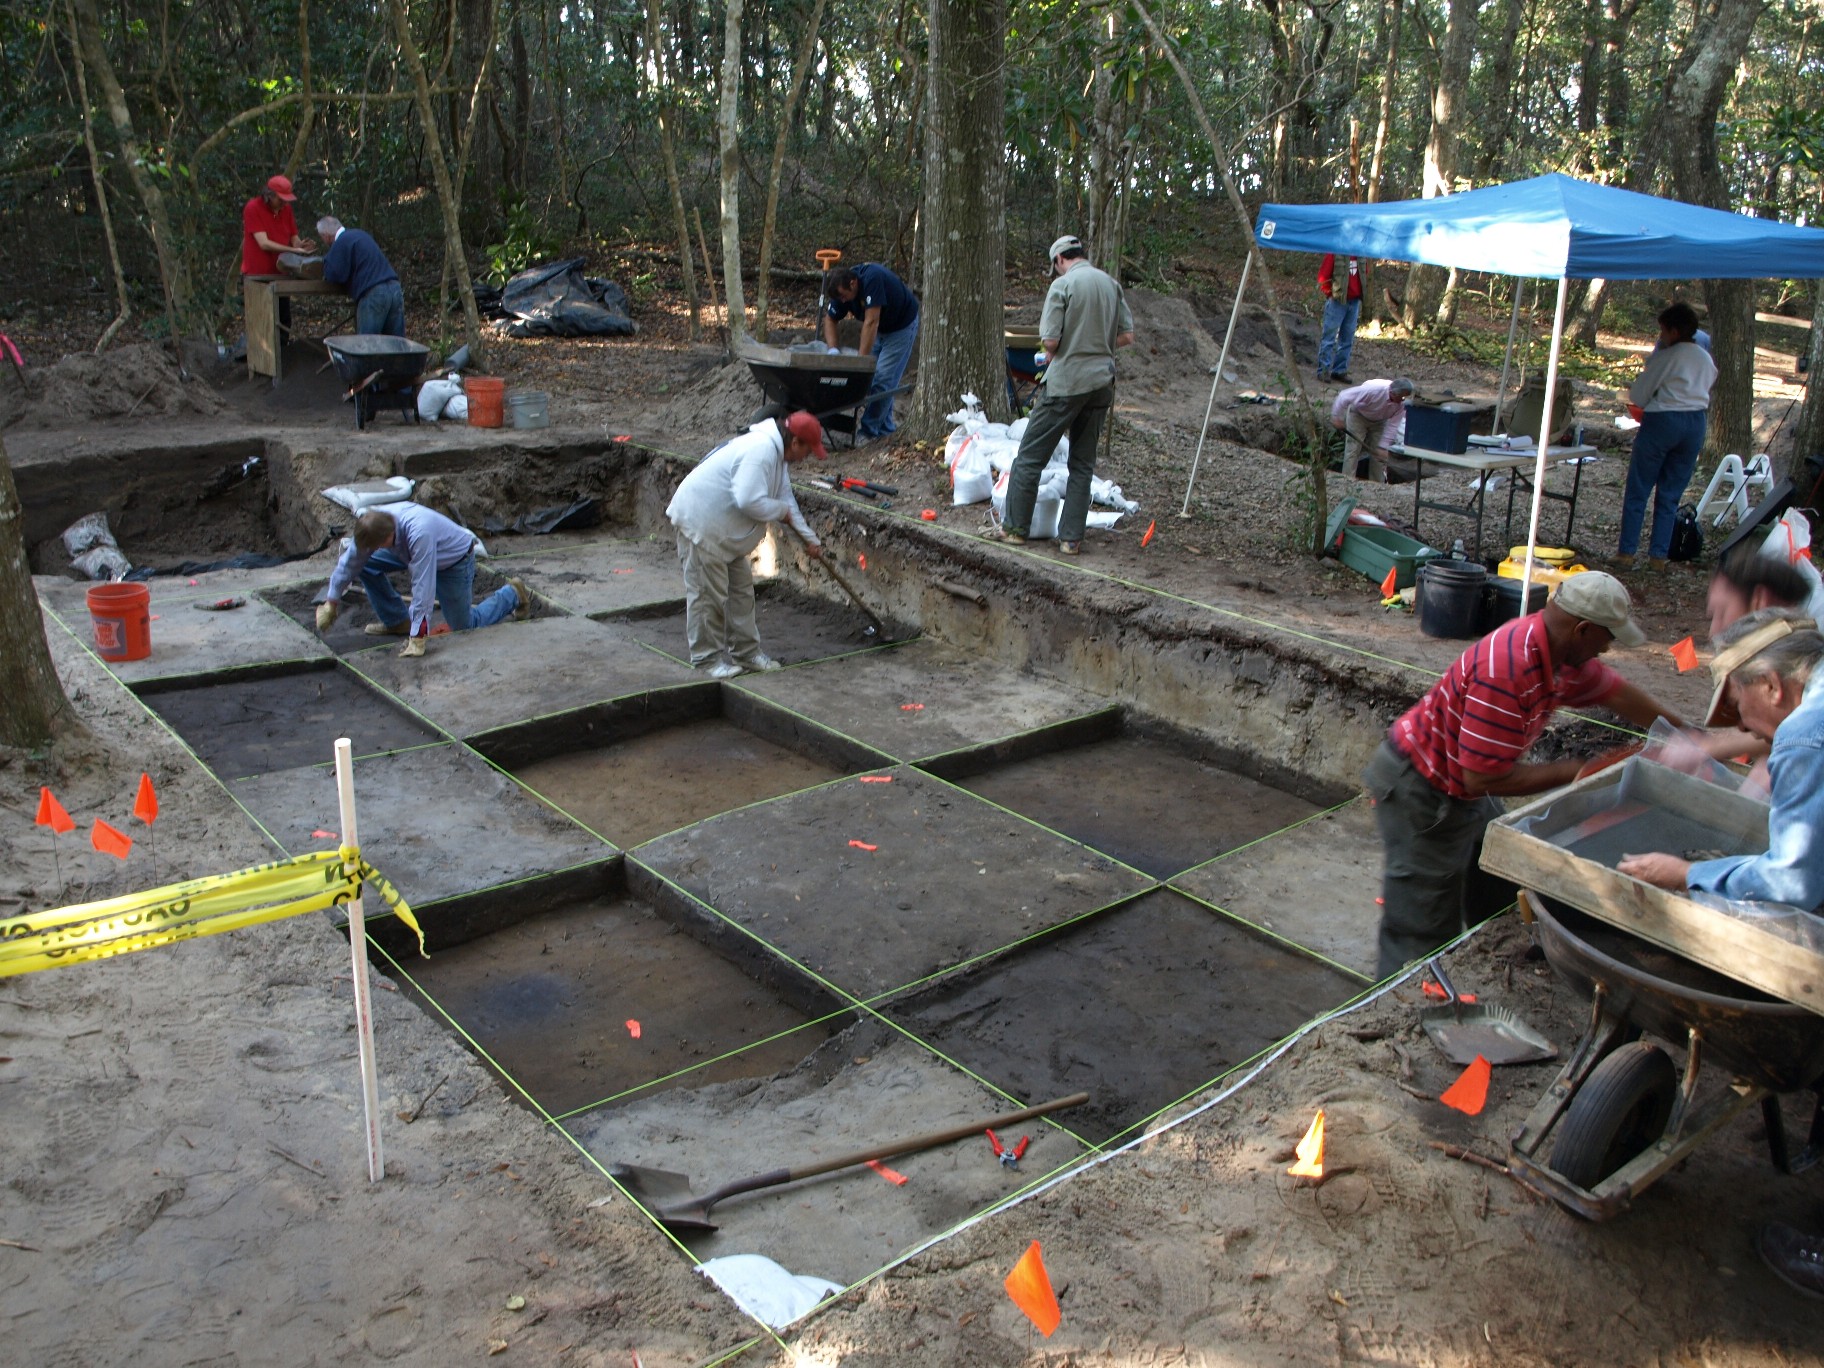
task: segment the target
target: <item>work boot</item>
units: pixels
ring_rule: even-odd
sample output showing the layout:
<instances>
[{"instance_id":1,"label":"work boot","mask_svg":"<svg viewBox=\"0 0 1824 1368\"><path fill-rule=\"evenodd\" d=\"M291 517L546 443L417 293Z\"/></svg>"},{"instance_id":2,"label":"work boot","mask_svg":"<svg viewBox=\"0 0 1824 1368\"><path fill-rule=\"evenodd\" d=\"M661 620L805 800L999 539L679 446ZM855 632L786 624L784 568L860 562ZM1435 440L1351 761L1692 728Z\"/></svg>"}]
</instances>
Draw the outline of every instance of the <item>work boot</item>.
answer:
<instances>
[{"instance_id":1,"label":"work boot","mask_svg":"<svg viewBox=\"0 0 1824 1368\"><path fill-rule=\"evenodd\" d=\"M742 667L729 660L718 658L695 667L711 679L721 681L735 678L743 673Z\"/></svg>"},{"instance_id":2,"label":"work boot","mask_svg":"<svg viewBox=\"0 0 1824 1368\"><path fill-rule=\"evenodd\" d=\"M1611 570L1621 572L1631 571L1635 564L1635 555L1631 553L1622 553L1611 557L1607 563Z\"/></svg>"},{"instance_id":3,"label":"work boot","mask_svg":"<svg viewBox=\"0 0 1824 1368\"><path fill-rule=\"evenodd\" d=\"M1804 1233L1780 1222L1772 1222L1763 1227L1757 1236L1756 1247L1762 1259L1778 1278L1800 1294L1816 1299L1824 1299L1824 1240Z\"/></svg>"},{"instance_id":4,"label":"work boot","mask_svg":"<svg viewBox=\"0 0 1824 1368\"><path fill-rule=\"evenodd\" d=\"M749 672L768 673L779 671L782 667L781 663L762 652L757 652L753 655L745 658L739 663Z\"/></svg>"},{"instance_id":5,"label":"work boot","mask_svg":"<svg viewBox=\"0 0 1824 1368\"><path fill-rule=\"evenodd\" d=\"M1012 545L1025 545L1028 539L1024 533L1013 530L1004 526L990 527L986 535L988 539L1000 541Z\"/></svg>"},{"instance_id":6,"label":"work boot","mask_svg":"<svg viewBox=\"0 0 1824 1368\"><path fill-rule=\"evenodd\" d=\"M1648 569L1656 572L1663 571L1668 567L1668 559L1663 557L1650 557L1648 561Z\"/></svg>"},{"instance_id":7,"label":"work boot","mask_svg":"<svg viewBox=\"0 0 1824 1368\"><path fill-rule=\"evenodd\" d=\"M514 590L517 597L517 603L512 615L515 621L528 621L532 614L532 599L523 581L517 578L510 578L507 582Z\"/></svg>"},{"instance_id":8,"label":"work boot","mask_svg":"<svg viewBox=\"0 0 1824 1368\"><path fill-rule=\"evenodd\" d=\"M1081 552L1081 542L1077 540L1060 540L1057 545L1059 552L1069 556L1078 556Z\"/></svg>"},{"instance_id":9,"label":"work boot","mask_svg":"<svg viewBox=\"0 0 1824 1368\"><path fill-rule=\"evenodd\" d=\"M366 635L379 637L384 636L402 637L407 635L409 630L409 622L403 622L396 624L388 624L376 621L368 623L364 629Z\"/></svg>"}]
</instances>

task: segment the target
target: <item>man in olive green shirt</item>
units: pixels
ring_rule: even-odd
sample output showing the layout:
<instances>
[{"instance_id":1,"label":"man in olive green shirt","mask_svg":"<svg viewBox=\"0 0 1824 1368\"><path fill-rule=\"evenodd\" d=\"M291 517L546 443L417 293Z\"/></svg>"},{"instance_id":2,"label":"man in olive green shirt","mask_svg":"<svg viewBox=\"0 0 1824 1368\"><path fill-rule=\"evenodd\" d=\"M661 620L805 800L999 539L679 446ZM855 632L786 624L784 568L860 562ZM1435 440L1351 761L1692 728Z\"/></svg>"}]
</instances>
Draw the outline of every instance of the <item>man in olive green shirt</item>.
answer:
<instances>
[{"instance_id":1,"label":"man in olive green shirt","mask_svg":"<svg viewBox=\"0 0 1824 1368\"><path fill-rule=\"evenodd\" d=\"M1080 239L1068 234L1054 241L1049 254L1056 277L1048 292L1040 323L1041 348L1049 358L1040 399L1033 409L1009 476L1005 518L998 537L1015 545L1026 542L1041 475L1061 437L1069 432L1068 479L1058 530L1059 549L1067 555L1079 554L1087 517L1098 442L1115 390L1115 351L1134 342L1132 316L1118 281L1090 264Z\"/></svg>"}]
</instances>

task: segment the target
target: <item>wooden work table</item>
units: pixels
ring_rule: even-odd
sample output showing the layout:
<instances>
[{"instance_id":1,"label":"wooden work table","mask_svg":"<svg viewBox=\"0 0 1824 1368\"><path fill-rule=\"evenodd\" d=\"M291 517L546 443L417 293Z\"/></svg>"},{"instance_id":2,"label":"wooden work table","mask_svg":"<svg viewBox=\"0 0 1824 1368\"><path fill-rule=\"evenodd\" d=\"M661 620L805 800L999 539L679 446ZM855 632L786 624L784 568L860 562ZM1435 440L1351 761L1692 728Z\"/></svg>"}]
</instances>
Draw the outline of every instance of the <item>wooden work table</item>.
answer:
<instances>
[{"instance_id":1,"label":"wooden work table","mask_svg":"<svg viewBox=\"0 0 1824 1368\"><path fill-rule=\"evenodd\" d=\"M318 279L304 279L290 276L244 275L243 279L244 321L247 343L246 361L249 379L261 375L270 376L276 385L282 378L282 348L280 336L280 300L306 296L335 296L347 302L345 289Z\"/></svg>"}]
</instances>

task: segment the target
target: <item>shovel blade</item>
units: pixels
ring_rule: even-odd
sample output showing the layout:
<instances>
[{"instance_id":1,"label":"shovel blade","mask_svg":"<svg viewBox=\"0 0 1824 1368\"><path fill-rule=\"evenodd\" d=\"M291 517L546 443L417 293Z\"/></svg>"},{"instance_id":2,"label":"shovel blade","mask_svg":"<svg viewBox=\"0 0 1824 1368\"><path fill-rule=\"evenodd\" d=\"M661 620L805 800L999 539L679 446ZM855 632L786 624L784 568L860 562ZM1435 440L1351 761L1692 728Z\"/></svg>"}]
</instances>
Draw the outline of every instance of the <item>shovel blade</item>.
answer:
<instances>
[{"instance_id":1,"label":"shovel blade","mask_svg":"<svg viewBox=\"0 0 1824 1368\"><path fill-rule=\"evenodd\" d=\"M1479 1055L1493 1065L1508 1065L1554 1059L1558 1054L1557 1047L1505 1008L1479 1007L1463 1010L1445 1006L1424 1009L1421 1015L1422 1027L1444 1055L1455 1064L1468 1066Z\"/></svg>"},{"instance_id":2,"label":"shovel blade","mask_svg":"<svg viewBox=\"0 0 1824 1368\"><path fill-rule=\"evenodd\" d=\"M609 1174L655 1218L668 1229L681 1234L714 1232L718 1227L711 1221L704 1201L692 1194L689 1177L680 1173L617 1163L609 1169Z\"/></svg>"}]
</instances>

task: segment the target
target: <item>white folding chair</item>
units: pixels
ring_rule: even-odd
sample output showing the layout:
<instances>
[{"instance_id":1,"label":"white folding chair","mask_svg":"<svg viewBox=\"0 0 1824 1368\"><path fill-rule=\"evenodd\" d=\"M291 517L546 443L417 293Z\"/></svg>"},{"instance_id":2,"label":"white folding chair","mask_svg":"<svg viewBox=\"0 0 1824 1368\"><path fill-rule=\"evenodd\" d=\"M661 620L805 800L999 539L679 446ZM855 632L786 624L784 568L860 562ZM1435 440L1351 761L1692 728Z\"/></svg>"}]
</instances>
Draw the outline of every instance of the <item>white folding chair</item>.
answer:
<instances>
[{"instance_id":1,"label":"white folding chair","mask_svg":"<svg viewBox=\"0 0 1824 1368\"><path fill-rule=\"evenodd\" d=\"M1763 495L1772 489L1774 482L1769 455L1762 453L1751 457L1745 466L1739 455L1729 454L1722 459L1697 507L1697 515L1700 520L1714 507L1718 509L1713 522L1713 527L1720 527L1724 519L1732 514L1738 521L1748 513L1750 506L1750 491L1757 491Z\"/></svg>"}]
</instances>

